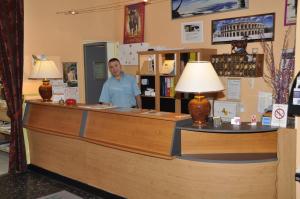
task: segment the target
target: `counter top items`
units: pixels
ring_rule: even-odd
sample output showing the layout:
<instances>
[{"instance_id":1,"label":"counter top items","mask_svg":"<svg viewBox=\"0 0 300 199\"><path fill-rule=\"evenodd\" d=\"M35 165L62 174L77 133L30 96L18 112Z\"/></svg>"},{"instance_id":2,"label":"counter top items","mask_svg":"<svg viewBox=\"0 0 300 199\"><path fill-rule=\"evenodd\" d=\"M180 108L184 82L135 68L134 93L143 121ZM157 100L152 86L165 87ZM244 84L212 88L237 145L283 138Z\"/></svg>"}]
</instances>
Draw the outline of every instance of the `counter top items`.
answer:
<instances>
[{"instance_id":1,"label":"counter top items","mask_svg":"<svg viewBox=\"0 0 300 199\"><path fill-rule=\"evenodd\" d=\"M39 86L39 93L44 102L46 102L51 101L52 95L52 86L50 83L49 79L53 79L62 78L62 74L58 71L57 67L54 61L49 60L45 59L37 59L37 57L33 55L34 60L35 59L33 68L31 74L29 78L32 79L41 79L43 80L43 84Z\"/></svg>"},{"instance_id":2,"label":"counter top items","mask_svg":"<svg viewBox=\"0 0 300 199\"><path fill-rule=\"evenodd\" d=\"M66 105L75 105L76 104L76 100L74 99L67 99L66 101Z\"/></svg>"},{"instance_id":3,"label":"counter top items","mask_svg":"<svg viewBox=\"0 0 300 199\"><path fill-rule=\"evenodd\" d=\"M271 131L277 131L278 129L278 127L270 126L265 126L260 123L257 123L257 125L251 125L251 123L249 122L241 122L240 125L233 125L227 122L226 123L222 123L219 127L215 127L212 123L208 123L204 126L200 127L192 126L186 126L178 127L179 129L186 130L204 132L202 131L216 133L214 132L221 133L231 133L235 134L240 133L257 133Z\"/></svg>"},{"instance_id":4,"label":"counter top items","mask_svg":"<svg viewBox=\"0 0 300 199\"><path fill-rule=\"evenodd\" d=\"M195 97L188 103L189 111L193 120L194 126L201 126L205 125L211 110L211 106L209 102L203 93L210 93L223 91L224 87L218 76L215 71L211 63L207 61L194 61L192 62L188 62L175 88L176 92L194 93Z\"/></svg>"}]
</instances>

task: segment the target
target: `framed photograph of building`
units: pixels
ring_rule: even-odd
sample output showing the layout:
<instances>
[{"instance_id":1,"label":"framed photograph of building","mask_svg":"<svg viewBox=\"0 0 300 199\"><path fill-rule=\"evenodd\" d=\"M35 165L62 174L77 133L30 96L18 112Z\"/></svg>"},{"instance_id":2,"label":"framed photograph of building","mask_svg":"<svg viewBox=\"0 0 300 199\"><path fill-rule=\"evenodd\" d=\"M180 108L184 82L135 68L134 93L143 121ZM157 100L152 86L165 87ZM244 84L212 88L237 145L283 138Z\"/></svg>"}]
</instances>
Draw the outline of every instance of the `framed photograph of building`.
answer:
<instances>
[{"instance_id":1,"label":"framed photograph of building","mask_svg":"<svg viewBox=\"0 0 300 199\"><path fill-rule=\"evenodd\" d=\"M295 25L296 23L297 5L297 1L299 0L286 0L285 5L285 19L284 24L285 26L290 25Z\"/></svg>"},{"instance_id":2,"label":"framed photograph of building","mask_svg":"<svg viewBox=\"0 0 300 199\"><path fill-rule=\"evenodd\" d=\"M212 40L212 44L230 43L233 41L243 40L247 40L247 42L253 42L262 40L268 40L273 41L275 32L274 33L275 27L275 13L269 13L267 14L255 15L251 16L247 16L234 18L230 18L217 20L212 20L212 34L211 36Z\"/></svg>"},{"instance_id":3,"label":"framed photograph of building","mask_svg":"<svg viewBox=\"0 0 300 199\"><path fill-rule=\"evenodd\" d=\"M124 25L124 39L123 43L125 44L134 43L140 43L144 42L144 27L145 7L145 2L140 2L142 3L138 3L125 6Z\"/></svg>"},{"instance_id":4,"label":"framed photograph of building","mask_svg":"<svg viewBox=\"0 0 300 199\"><path fill-rule=\"evenodd\" d=\"M171 2L172 14L172 19L182 18L187 17L199 15L209 14L219 12L229 11L233 10L242 9L248 8L248 0L224 0L220 1L212 0L196 0L198 1L192 0L172 0Z\"/></svg>"}]
</instances>

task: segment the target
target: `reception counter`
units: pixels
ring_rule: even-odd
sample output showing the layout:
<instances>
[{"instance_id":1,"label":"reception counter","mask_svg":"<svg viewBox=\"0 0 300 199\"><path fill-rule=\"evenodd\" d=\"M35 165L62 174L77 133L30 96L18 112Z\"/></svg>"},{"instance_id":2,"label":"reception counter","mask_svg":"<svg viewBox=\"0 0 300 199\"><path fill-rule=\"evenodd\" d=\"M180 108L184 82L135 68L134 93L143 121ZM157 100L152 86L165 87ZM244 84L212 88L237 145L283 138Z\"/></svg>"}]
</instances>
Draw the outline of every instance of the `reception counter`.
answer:
<instances>
[{"instance_id":1,"label":"reception counter","mask_svg":"<svg viewBox=\"0 0 300 199\"><path fill-rule=\"evenodd\" d=\"M295 185L294 178L296 157L295 130L291 129L279 129L261 126L250 127L247 123L237 127L230 126L196 128L192 127L189 115L135 109L80 105L70 106L34 101L27 101L24 119L24 127L28 130L28 134L31 164L118 195L128 198L203 198L211 199L223 198L264 198L295 198Z\"/></svg>"}]
</instances>

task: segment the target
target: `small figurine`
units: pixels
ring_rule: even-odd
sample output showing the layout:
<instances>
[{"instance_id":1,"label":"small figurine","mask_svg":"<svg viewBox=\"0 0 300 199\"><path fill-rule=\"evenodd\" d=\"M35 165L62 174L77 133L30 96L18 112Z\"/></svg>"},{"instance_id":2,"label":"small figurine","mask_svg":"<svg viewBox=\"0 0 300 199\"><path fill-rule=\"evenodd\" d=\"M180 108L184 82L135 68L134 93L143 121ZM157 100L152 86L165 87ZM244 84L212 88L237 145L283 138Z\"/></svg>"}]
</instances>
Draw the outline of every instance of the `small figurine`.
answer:
<instances>
[{"instance_id":1,"label":"small figurine","mask_svg":"<svg viewBox=\"0 0 300 199\"><path fill-rule=\"evenodd\" d=\"M64 104L65 103L62 97L58 102L60 104Z\"/></svg>"},{"instance_id":2,"label":"small figurine","mask_svg":"<svg viewBox=\"0 0 300 199\"><path fill-rule=\"evenodd\" d=\"M252 115L251 118L251 125L257 125L257 119L256 115Z\"/></svg>"},{"instance_id":3,"label":"small figurine","mask_svg":"<svg viewBox=\"0 0 300 199\"><path fill-rule=\"evenodd\" d=\"M242 40L235 40L231 42L232 47L231 50L233 54L248 54L246 50L248 41L247 42L248 36L243 36Z\"/></svg>"},{"instance_id":4,"label":"small figurine","mask_svg":"<svg viewBox=\"0 0 300 199\"><path fill-rule=\"evenodd\" d=\"M235 117L231 119L231 124L234 125L240 125L241 124L241 120L240 117Z\"/></svg>"}]
</instances>

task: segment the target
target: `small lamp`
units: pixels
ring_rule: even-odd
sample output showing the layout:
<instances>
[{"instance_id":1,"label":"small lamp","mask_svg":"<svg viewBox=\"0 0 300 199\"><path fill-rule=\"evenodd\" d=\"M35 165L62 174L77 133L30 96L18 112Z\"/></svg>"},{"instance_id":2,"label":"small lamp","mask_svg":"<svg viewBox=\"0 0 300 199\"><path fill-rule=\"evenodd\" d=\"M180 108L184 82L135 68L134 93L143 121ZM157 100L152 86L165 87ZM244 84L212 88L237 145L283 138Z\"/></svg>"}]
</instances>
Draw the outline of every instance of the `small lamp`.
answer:
<instances>
[{"instance_id":1,"label":"small lamp","mask_svg":"<svg viewBox=\"0 0 300 199\"><path fill-rule=\"evenodd\" d=\"M176 86L175 90L181 92L191 93L195 93L195 97L190 101L188 105L189 111L193 120L193 126L205 126L208 116L210 112L211 108L210 104L206 97L200 94L204 93L208 93L217 92L224 90L224 88L220 80L211 63L207 61L195 61L191 62L188 62Z\"/></svg>"},{"instance_id":2,"label":"small lamp","mask_svg":"<svg viewBox=\"0 0 300 199\"><path fill-rule=\"evenodd\" d=\"M53 61L49 60L35 60L35 65L34 63L33 69L30 76L29 75L29 79L41 79L43 80L43 84L39 86L39 93L41 97L43 100L41 101L46 102L51 101L52 93L52 86L50 83L49 79L55 79L62 78L61 74L57 68L55 63Z\"/></svg>"}]
</instances>

